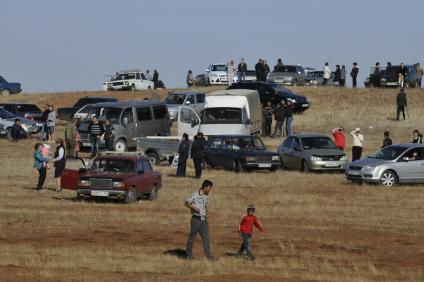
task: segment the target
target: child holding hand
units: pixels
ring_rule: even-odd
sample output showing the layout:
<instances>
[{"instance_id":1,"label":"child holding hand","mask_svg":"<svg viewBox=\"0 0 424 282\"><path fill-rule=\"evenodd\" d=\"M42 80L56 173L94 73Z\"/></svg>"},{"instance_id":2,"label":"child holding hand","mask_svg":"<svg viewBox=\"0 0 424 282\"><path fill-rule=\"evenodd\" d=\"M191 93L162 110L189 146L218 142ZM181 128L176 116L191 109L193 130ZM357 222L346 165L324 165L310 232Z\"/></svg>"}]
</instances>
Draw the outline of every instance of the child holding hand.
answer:
<instances>
[{"instance_id":1,"label":"child holding hand","mask_svg":"<svg viewBox=\"0 0 424 282\"><path fill-rule=\"evenodd\" d=\"M252 236L253 230L253 225L255 225L261 233L265 231L264 230L261 224L258 219L254 214L256 210L254 205L249 205L247 209L247 214L244 215L239 225L239 230L241 238L242 236L243 241L241 246L236 256L240 257L246 249L246 251L249 259L253 261L255 258L252 251L250 247L250 240Z\"/></svg>"}]
</instances>

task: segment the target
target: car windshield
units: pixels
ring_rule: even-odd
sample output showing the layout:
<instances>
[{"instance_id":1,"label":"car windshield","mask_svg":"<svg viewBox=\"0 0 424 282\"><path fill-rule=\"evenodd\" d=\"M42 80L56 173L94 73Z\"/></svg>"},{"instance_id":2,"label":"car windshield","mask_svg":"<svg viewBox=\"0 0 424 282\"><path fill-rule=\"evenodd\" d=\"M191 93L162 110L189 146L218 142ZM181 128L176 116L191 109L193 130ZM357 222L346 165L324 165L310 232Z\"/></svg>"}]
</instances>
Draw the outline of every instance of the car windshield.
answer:
<instances>
[{"instance_id":1,"label":"car windshield","mask_svg":"<svg viewBox=\"0 0 424 282\"><path fill-rule=\"evenodd\" d=\"M337 147L333 141L330 138L326 137L305 137L301 138L302 145L304 150L317 149L337 149Z\"/></svg>"},{"instance_id":2,"label":"car windshield","mask_svg":"<svg viewBox=\"0 0 424 282\"><path fill-rule=\"evenodd\" d=\"M18 111L22 113L27 112L41 112L41 111L36 105L28 104L19 104L21 105L17 105L17 107Z\"/></svg>"},{"instance_id":3,"label":"car windshield","mask_svg":"<svg viewBox=\"0 0 424 282\"><path fill-rule=\"evenodd\" d=\"M4 119L8 119L16 117L13 114L1 107L0 108L0 118Z\"/></svg>"},{"instance_id":4,"label":"car windshield","mask_svg":"<svg viewBox=\"0 0 424 282\"><path fill-rule=\"evenodd\" d=\"M368 156L368 158L372 158L386 160L394 160L407 150L407 148L406 147L396 146L388 146L376 152L375 154Z\"/></svg>"},{"instance_id":5,"label":"car windshield","mask_svg":"<svg viewBox=\"0 0 424 282\"><path fill-rule=\"evenodd\" d=\"M134 163L132 160L114 159L101 158L95 160L90 168L90 170L95 171L105 172L124 173L132 173L135 171L134 167Z\"/></svg>"},{"instance_id":6,"label":"car windshield","mask_svg":"<svg viewBox=\"0 0 424 282\"><path fill-rule=\"evenodd\" d=\"M294 73L298 72L296 70L296 66L277 66L274 68L274 72L287 72Z\"/></svg>"},{"instance_id":7,"label":"car windshield","mask_svg":"<svg viewBox=\"0 0 424 282\"><path fill-rule=\"evenodd\" d=\"M7 82L1 75L0 78L0 83L7 83Z\"/></svg>"},{"instance_id":8,"label":"car windshield","mask_svg":"<svg viewBox=\"0 0 424 282\"><path fill-rule=\"evenodd\" d=\"M88 113L93 109L94 105L87 105L83 107L77 112L79 113L86 114Z\"/></svg>"},{"instance_id":9,"label":"car windshield","mask_svg":"<svg viewBox=\"0 0 424 282\"><path fill-rule=\"evenodd\" d=\"M166 97L165 102L168 104L179 104L179 105L183 104L184 100L186 96L187 95L181 94L171 94Z\"/></svg>"},{"instance_id":10,"label":"car windshield","mask_svg":"<svg viewBox=\"0 0 424 282\"><path fill-rule=\"evenodd\" d=\"M136 78L136 74L134 73L122 73L124 74L119 74L116 78L116 80L127 80L134 79Z\"/></svg>"},{"instance_id":11,"label":"car windshield","mask_svg":"<svg viewBox=\"0 0 424 282\"><path fill-rule=\"evenodd\" d=\"M212 67L212 71L227 71L227 66L225 65L213 65Z\"/></svg>"},{"instance_id":12,"label":"car windshield","mask_svg":"<svg viewBox=\"0 0 424 282\"><path fill-rule=\"evenodd\" d=\"M242 110L239 108L223 108L217 107L219 108L207 108L203 113L203 124L242 124Z\"/></svg>"},{"instance_id":13,"label":"car windshield","mask_svg":"<svg viewBox=\"0 0 424 282\"><path fill-rule=\"evenodd\" d=\"M113 124L119 123L120 113L121 115L122 109L120 108L111 108L113 107L105 108L100 107L98 108L93 108L86 117L85 120L89 120L94 116L96 116L99 120L103 121L107 119L109 119Z\"/></svg>"},{"instance_id":14,"label":"car windshield","mask_svg":"<svg viewBox=\"0 0 424 282\"><path fill-rule=\"evenodd\" d=\"M265 150L266 148L260 138L256 137L247 136L245 137L237 137L226 139L224 143L224 147L230 145L233 150Z\"/></svg>"}]
</instances>

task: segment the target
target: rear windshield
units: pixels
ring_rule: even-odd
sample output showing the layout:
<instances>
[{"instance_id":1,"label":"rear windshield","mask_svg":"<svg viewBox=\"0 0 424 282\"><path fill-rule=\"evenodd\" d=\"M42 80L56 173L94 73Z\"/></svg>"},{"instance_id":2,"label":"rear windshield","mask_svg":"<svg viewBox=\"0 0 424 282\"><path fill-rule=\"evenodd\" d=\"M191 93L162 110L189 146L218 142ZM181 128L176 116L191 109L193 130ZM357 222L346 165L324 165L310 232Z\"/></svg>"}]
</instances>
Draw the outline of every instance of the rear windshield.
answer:
<instances>
[{"instance_id":1,"label":"rear windshield","mask_svg":"<svg viewBox=\"0 0 424 282\"><path fill-rule=\"evenodd\" d=\"M186 96L187 95L181 94L171 94L166 97L165 102L168 104L183 104L184 100Z\"/></svg>"},{"instance_id":2,"label":"rear windshield","mask_svg":"<svg viewBox=\"0 0 424 282\"><path fill-rule=\"evenodd\" d=\"M23 113L24 112L41 112L41 111L36 105L28 104L21 104L16 106L19 112Z\"/></svg>"},{"instance_id":3,"label":"rear windshield","mask_svg":"<svg viewBox=\"0 0 424 282\"><path fill-rule=\"evenodd\" d=\"M274 72L290 72L294 73L297 72L296 67L297 66L279 66L275 68L274 67Z\"/></svg>"},{"instance_id":4,"label":"rear windshield","mask_svg":"<svg viewBox=\"0 0 424 282\"><path fill-rule=\"evenodd\" d=\"M223 146L223 148L227 148L235 150L265 150L266 148L261 140L257 137L245 136L247 137L231 137L225 138Z\"/></svg>"},{"instance_id":5,"label":"rear windshield","mask_svg":"<svg viewBox=\"0 0 424 282\"><path fill-rule=\"evenodd\" d=\"M131 160L113 159L109 159L101 158L95 160L90 169L91 170L102 172L115 173L131 173L135 171L134 166L134 162Z\"/></svg>"},{"instance_id":6,"label":"rear windshield","mask_svg":"<svg viewBox=\"0 0 424 282\"><path fill-rule=\"evenodd\" d=\"M336 149L337 147L333 141L330 138L326 137L305 137L301 139L302 145L304 150L315 149Z\"/></svg>"},{"instance_id":7,"label":"rear windshield","mask_svg":"<svg viewBox=\"0 0 424 282\"><path fill-rule=\"evenodd\" d=\"M242 124L242 110L239 108L207 108L203 113L203 124Z\"/></svg>"}]
</instances>

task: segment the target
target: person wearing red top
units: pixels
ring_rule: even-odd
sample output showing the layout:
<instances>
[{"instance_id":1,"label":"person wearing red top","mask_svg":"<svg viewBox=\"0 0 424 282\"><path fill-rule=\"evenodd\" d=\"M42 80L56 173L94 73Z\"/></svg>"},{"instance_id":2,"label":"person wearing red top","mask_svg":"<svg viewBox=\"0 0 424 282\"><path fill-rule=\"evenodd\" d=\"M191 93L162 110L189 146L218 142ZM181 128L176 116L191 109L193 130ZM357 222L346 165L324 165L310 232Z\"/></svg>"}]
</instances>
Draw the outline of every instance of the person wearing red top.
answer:
<instances>
[{"instance_id":1,"label":"person wearing red top","mask_svg":"<svg viewBox=\"0 0 424 282\"><path fill-rule=\"evenodd\" d=\"M240 257L246 249L246 251L249 259L253 261L255 258L252 251L250 247L250 241L253 231L253 224L257 227L260 232L264 232L264 230L261 224L258 219L254 214L256 209L254 205L249 205L247 209L247 214L244 215L239 225L239 232L243 240L242 244L236 256Z\"/></svg>"},{"instance_id":2,"label":"person wearing red top","mask_svg":"<svg viewBox=\"0 0 424 282\"><path fill-rule=\"evenodd\" d=\"M342 127L338 128L335 128L332 130L332 134L334 138L334 141L338 149L339 148L340 150L344 150L346 146L344 131L344 128Z\"/></svg>"}]
</instances>

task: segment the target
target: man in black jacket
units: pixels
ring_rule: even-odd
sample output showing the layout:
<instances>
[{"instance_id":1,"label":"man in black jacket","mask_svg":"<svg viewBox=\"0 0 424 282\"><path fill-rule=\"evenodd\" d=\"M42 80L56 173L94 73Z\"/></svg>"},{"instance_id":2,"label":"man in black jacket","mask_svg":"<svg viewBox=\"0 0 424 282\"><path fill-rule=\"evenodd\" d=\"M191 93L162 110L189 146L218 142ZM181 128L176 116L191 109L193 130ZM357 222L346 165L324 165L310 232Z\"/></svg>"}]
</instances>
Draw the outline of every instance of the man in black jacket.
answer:
<instances>
[{"instance_id":1,"label":"man in black jacket","mask_svg":"<svg viewBox=\"0 0 424 282\"><path fill-rule=\"evenodd\" d=\"M390 135L389 131L385 131L384 133L384 137L383 144L381 148L382 148L392 145L392 142L393 144L391 137L390 139Z\"/></svg>"},{"instance_id":2,"label":"man in black jacket","mask_svg":"<svg viewBox=\"0 0 424 282\"><path fill-rule=\"evenodd\" d=\"M105 141L105 144L106 150L110 151L114 151L114 129L109 119L106 119L105 124L105 128L103 137Z\"/></svg>"},{"instance_id":3,"label":"man in black jacket","mask_svg":"<svg viewBox=\"0 0 424 282\"><path fill-rule=\"evenodd\" d=\"M186 175L186 162L189 156L190 145L190 141L188 139L188 134L184 133L178 149L178 164L176 176L179 177L185 177Z\"/></svg>"},{"instance_id":4,"label":"man in black jacket","mask_svg":"<svg viewBox=\"0 0 424 282\"><path fill-rule=\"evenodd\" d=\"M283 135L283 131L282 130L285 119L285 101L283 100L278 104L274 114L275 120L276 121L275 128L273 136L276 137L280 137Z\"/></svg>"},{"instance_id":5,"label":"man in black jacket","mask_svg":"<svg viewBox=\"0 0 424 282\"><path fill-rule=\"evenodd\" d=\"M404 92L404 88L401 88L400 91L397 96L397 115L396 120L399 121L399 116L401 111L402 112L404 120L405 120L405 107L407 107L407 102L406 93Z\"/></svg>"},{"instance_id":6,"label":"man in black jacket","mask_svg":"<svg viewBox=\"0 0 424 282\"><path fill-rule=\"evenodd\" d=\"M202 174L202 164L204 157L204 152L205 140L202 133L199 132L194 138L194 141L191 148L191 157L192 157L195 169L195 176L196 178L200 178Z\"/></svg>"},{"instance_id":7,"label":"man in black jacket","mask_svg":"<svg viewBox=\"0 0 424 282\"><path fill-rule=\"evenodd\" d=\"M49 135L48 137L47 123L48 115L50 111L50 106L49 104L45 104L45 110L43 111L41 119L42 123L41 131L40 133L39 140L42 141L48 140Z\"/></svg>"},{"instance_id":8,"label":"man in black jacket","mask_svg":"<svg viewBox=\"0 0 424 282\"><path fill-rule=\"evenodd\" d=\"M257 81L264 81L263 78L265 73L265 69L262 58L261 60L260 58L258 62L255 66L256 76Z\"/></svg>"},{"instance_id":9,"label":"man in black jacket","mask_svg":"<svg viewBox=\"0 0 424 282\"><path fill-rule=\"evenodd\" d=\"M358 66L356 62L354 62L353 65L352 69L350 74L352 78L352 88L356 88L357 86L357 78L359 70Z\"/></svg>"},{"instance_id":10,"label":"man in black jacket","mask_svg":"<svg viewBox=\"0 0 424 282\"><path fill-rule=\"evenodd\" d=\"M264 109L265 123L265 129L264 136L271 136L272 124L273 114L273 110L272 105L270 101L268 101Z\"/></svg>"},{"instance_id":11,"label":"man in black jacket","mask_svg":"<svg viewBox=\"0 0 424 282\"><path fill-rule=\"evenodd\" d=\"M245 63L244 58L241 58L241 60L238 66L238 78L239 82L245 80L245 75L247 71L247 64Z\"/></svg>"}]
</instances>

